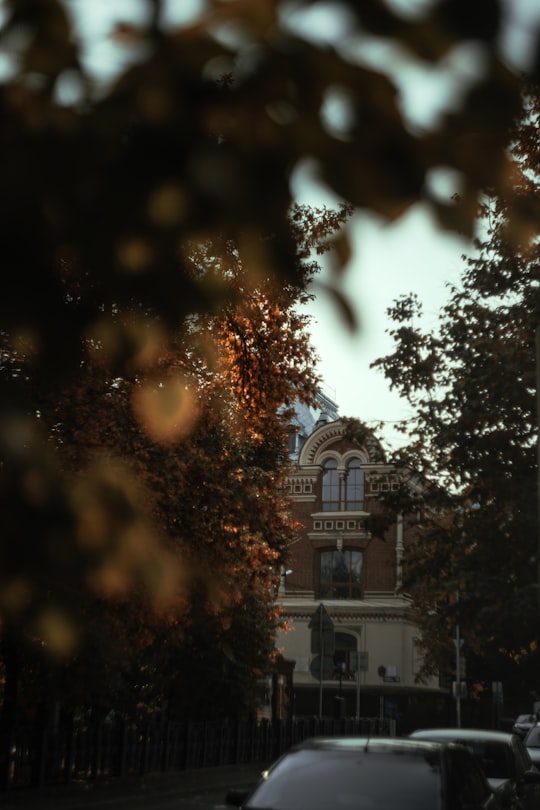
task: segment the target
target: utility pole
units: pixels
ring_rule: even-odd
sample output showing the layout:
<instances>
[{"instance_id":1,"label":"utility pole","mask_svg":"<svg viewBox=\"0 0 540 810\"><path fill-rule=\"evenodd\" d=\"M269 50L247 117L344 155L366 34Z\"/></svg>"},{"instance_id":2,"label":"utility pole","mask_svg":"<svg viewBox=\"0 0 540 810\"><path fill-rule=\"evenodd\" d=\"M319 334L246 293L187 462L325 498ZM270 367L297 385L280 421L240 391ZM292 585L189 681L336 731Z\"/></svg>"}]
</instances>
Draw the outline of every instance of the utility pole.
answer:
<instances>
[{"instance_id":1,"label":"utility pole","mask_svg":"<svg viewBox=\"0 0 540 810\"><path fill-rule=\"evenodd\" d=\"M537 573L538 603L540 608L540 326L537 326L536 331L536 395L537 417L537 509L538 529L536 562L537 564Z\"/></svg>"},{"instance_id":2,"label":"utility pole","mask_svg":"<svg viewBox=\"0 0 540 810\"><path fill-rule=\"evenodd\" d=\"M325 650L323 626L322 613L322 602L319 607L320 620L319 627L320 660L320 669L319 692L319 720L322 720L323 714L323 681L325 657Z\"/></svg>"},{"instance_id":3,"label":"utility pole","mask_svg":"<svg viewBox=\"0 0 540 810\"><path fill-rule=\"evenodd\" d=\"M319 667L312 670L312 674L318 676L319 684L319 718L322 718L323 710L323 686L325 659L334 652L335 643L334 628L334 624L322 601L311 617L308 626L311 631L311 652L318 656ZM317 656L312 662L312 668L317 662Z\"/></svg>"},{"instance_id":4,"label":"utility pole","mask_svg":"<svg viewBox=\"0 0 540 810\"><path fill-rule=\"evenodd\" d=\"M358 651L357 654L356 681L356 720L360 720L360 686L361 688L360 680L361 676L360 665L360 654Z\"/></svg>"},{"instance_id":5,"label":"utility pole","mask_svg":"<svg viewBox=\"0 0 540 810\"><path fill-rule=\"evenodd\" d=\"M462 688L461 673L462 675L462 660L461 651L463 644L463 640L460 635L459 614L459 590L455 592L456 606L456 613L455 636L454 642L455 646L455 655L456 679L454 684L456 705L456 724L457 728L461 728L461 710Z\"/></svg>"},{"instance_id":6,"label":"utility pole","mask_svg":"<svg viewBox=\"0 0 540 810\"><path fill-rule=\"evenodd\" d=\"M455 697L456 701L456 724L457 728L461 728L461 649L462 641L460 638L460 631L459 624L456 622L456 634L455 638L456 656L456 680L455 685L456 693Z\"/></svg>"}]
</instances>

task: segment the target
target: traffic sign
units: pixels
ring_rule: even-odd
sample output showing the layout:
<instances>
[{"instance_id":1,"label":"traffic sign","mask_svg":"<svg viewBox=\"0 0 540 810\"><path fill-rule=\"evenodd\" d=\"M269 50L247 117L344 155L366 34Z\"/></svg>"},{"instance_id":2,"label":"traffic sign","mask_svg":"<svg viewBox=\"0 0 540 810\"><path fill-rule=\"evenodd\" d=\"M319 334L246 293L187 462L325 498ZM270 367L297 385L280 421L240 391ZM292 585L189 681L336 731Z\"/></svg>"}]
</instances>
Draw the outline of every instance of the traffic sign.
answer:
<instances>
[{"instance_id":1,"label":"traffic sign","mask_svg":"<svg viewBox=\"0 0 540 810\"><path fill-rule=\"evenodd\" d=\"M325 680L333 679L335 668L332 654L328 655L325 654L323 660L322 678ZM312 676L317 680L321 680L321 655L315 655L310 664L310 671Z\"/></svg>"},{"instance_id":2,"label":"traffic sign","mask_svg":"<svg viewBox=\"0 0 540 810\"><path fill-rule=\"evenodd\" d=\"M311 653L316 654L333 654L335 647L335 641L334 624L324 605L321 603L311 618L308 626L311 630Z\"/></svg>"}]
</instances>

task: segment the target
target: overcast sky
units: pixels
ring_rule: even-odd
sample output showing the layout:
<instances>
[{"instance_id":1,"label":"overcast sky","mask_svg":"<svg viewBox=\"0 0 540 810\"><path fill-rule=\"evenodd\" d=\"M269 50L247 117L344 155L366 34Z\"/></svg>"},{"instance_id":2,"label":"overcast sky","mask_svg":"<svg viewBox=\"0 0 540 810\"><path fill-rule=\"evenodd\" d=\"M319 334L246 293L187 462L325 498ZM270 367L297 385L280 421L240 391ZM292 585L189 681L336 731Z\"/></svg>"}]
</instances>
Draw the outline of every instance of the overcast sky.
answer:
<instances>
[{"instance_id":1,"label":"overcast sky","mask_svg":"<svg viewBox=\"0 0 540 810\"><path fill-rule=\"evenodd\" d=\"M468 242L452 235L441 233L423 208L418 205L394 225L386 225L367 215L357 215L354 230L355 255L348 268L344 288L354 306L360 326L353 334L341 320L331 299L323 295L318 296L308 309L314 320L311 327L312 339L320 359L319 369L341 415L355 417L371 424L385 422L382 437L394 448L405 440L395 432L395 424L412 416L408 405L389 389L388 384L381 372L369 368L375 359L391 352L393 344L386 332L389 326L386 311L400 295L416 291L422 303L426 324L435 322L440 309L447 299L447 283L458 282L463 265L461 255L469 250Z\"/></svg>"},{"instance_id":2,"label":"overcast sky","mask_svg":"<svg viewBox=\"0 0 540 810\"><path fill-rule=\"evenodd\" d=\"M458 283L464 266L463 255L472 255L474 249L467 239L440 230L425 209L419 204L394 224L385 224L371 215L360 214L355 218L354 237L355 252L346 274L344 288L355 305L361 328L353 335L343 325L331 301L321 295L308 309L315 319L312 329L313 341L321 360L319 369L342 415L356 417L371 424L385 422L379 437L394 449L405 441L396 431L394 426L412 415L408 405L390 390L381 372L370 369L370 363L392 351L392 342L386 333L389 326L386 311L400 295L415 292L421 300L426 324L436 322L441 308L448 299L448 284ZM437 69L428 69L405 61L381 60L381 53L373 52L373 62L378 65L384 64L396 82L401 96L403 112L414 126L426 127L457 99L467 84L481 69L482 56L477 48L462 48ZM501 53L508 63L518 71L529 63L535 42L534 34L540 24L540 2L536 0L504 0L507 18L506 33L500 44ZM300 172L296 185L299 199L315 205L324 199L331 206L335 199ZM344 39L347 26L335 20L333 25L316 26L320 37ZM392 0L393 4L408 9L425 6L429 0ZM441 193L450 198L454 190L451 177L439 177Z\"/></svg>"}]
</instances>

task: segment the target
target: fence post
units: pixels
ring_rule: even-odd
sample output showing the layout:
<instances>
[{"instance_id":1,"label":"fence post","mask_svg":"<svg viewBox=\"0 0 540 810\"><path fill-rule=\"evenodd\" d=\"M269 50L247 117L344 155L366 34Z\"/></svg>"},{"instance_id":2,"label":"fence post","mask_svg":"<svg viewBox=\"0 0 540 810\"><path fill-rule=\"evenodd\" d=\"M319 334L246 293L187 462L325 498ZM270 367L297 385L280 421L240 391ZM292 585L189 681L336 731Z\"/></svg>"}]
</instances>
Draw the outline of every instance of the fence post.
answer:
<instances>
[{"instance_id":1,"label":"fence post","mask_svg":"<svg viewBox=\"0 0 540 810\"><path fill-rule=\"evenodd\" d=\"M256 739L257 729L256 720L252 719L248 719L249 737L249 762L251 763L255 761Z\"/></svg>"},{"instance_id":2,"label":"fence post","mask_svg":"<svg viewBox=\"0 0 540 810\"><path fill-rule=\"evenodd\" d=\"M193 730L194 726L193 722L188 720L186 725L185 748L184 766L187 770L191 765L192 748L192 744Z\"/></svg>"},{"instance_id":3,"label":"fence post","mask_svg":"<svg viewBox=\"0 0 540 810\"><path fill-rule=\"evenodd\" d=\"M169 768L170 754L170 726L169 721L166 719L160 723L160 770L163 772L167 772Z\"/></svg>"},{"instance_id":4,"label":"fence post","mask_svg":"<svg viewBox=\"0 0 540 810\"><path fill-rule=\"evenodd\" d=\"M228 761L226 752L227 750L227 743L229 739L228 728L228 723L226 719L222 719L219 724L219 738L218 765L227 764L227 760Z\"/></svg>"},{"instance_id":5,"label":"fence post","mask_svg":"<svg viewBox=\"0 0 540 810\"><path fill-rule=\"evenodd\" d=\"M103 718L101 712L93 712L92 721L92 729L91 742L93 750L92 749L91 766L91 776L94 780L99 776L102 762L102 749L103 727Z\"/></svg>"},{"instance_id":6,"label":"fence post","mask_svg":"<svg viewBox=\"0 0 540 810\"><path fill-rule=\"evenodd\" d=\"M141 735L142 739L139 771L140 775L145 774L147 770L149 753L149 725L147 720L141 727Z\"/></svg>"},{"instance_id":7,"label":"fence post","mask_svg":"<svg viewBox=\"0 0 540 810\"><path fill-rule=\"evenodd\" d=\"M128 730L126 720L123 718L117 718L115 721L116 726L117 746L117 755L116 772L119 777L123 777L126 773L127 767L127 742Z\"/></svg>"},{"instance_id":8,"label":"fence post","mask_svg":"<svg viewBox=\"0 0 540 810\"><path fill-rule=\"evenodd\" d=\"M75 739L75 725L73 715L70 713L65 723L66 749L66 753L64 767L64 773L63 780L66 785L71 781L74 761Z\"/></svg>"},{"instance_id":9,"label":"fence post","mask_svg":"<svg viewBox=\"0 0 540 810\"><path fill-rule=\"evenodd\" d=\"M235 764L239 764L241 761L241 728L242 722L239 717L236 721L235 746L234 759Z\"/></svg>"},{"instance_id":10,"label":"fence post","mask_svg":"<svg viewBox=\"0 0 540 810\"><path fill-rule=\"evenodd\" d=\"M201 755L202 761L201 763L203 767L207 766L208 762L208 730L209 726L208 721L204 721L202 725L202 750Z\"/></svg>"},{"instance_id":11,"label":"fence post","mask_svg":"<svg viewBox=\"0 0 540 810\"><path fill-rule=\"evenodd\" d=\"M39 718L35 735L35 763L32 783L34 787L43 787L45 783L45 775L48 746L48 737L47 728L43 718Z\"/></svg>"}]
</instances>

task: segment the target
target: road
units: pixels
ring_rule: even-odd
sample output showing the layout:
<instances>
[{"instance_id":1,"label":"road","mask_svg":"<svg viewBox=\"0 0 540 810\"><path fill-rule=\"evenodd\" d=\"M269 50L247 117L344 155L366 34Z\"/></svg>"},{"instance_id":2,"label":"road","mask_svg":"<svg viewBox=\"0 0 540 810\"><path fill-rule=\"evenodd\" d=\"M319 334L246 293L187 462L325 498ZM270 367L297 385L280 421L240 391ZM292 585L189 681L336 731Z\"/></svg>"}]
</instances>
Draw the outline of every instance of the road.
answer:
<instances>
[{"instance_id":1,"label":"road","mask_svg":"<svg viewBox=\"0 0 540 810\"><path fill-rule=\"evenodd\" d=\"M263 766L249 765L211 768L143 777L127 782L113 780L109 783L95 785L60 787L34 791L30 790L12 791L0 796L1 810L174 810L226 810L225 797L230 788L247 788L256 784Z\"/></svg>"},{"instance_id":2,"label":"road","mask_svg":"<svg viewBox=\"0 0 540 810\"><path fill-rule=\"evenodd\" d=\"M190 795L183 795L173 791L163 794L158 794L138 796L135 801L133 795L122 799L117 798L112 802L105 800L97 804L92 803L91 807L97 810L134 810L232 810L225 802L226 789L207 788L203 787L199 790L194 792ZM90 806L85 804L71 805L72 810L83 810Z\"/></svg>"}]
</instances>

